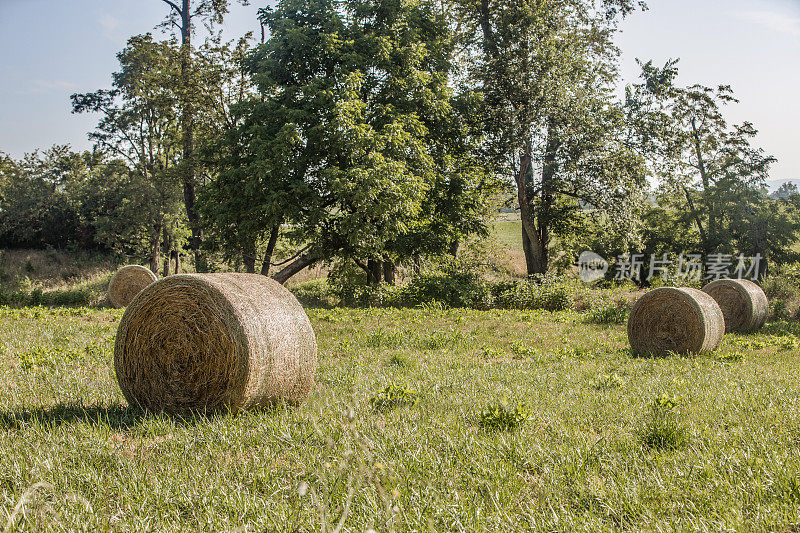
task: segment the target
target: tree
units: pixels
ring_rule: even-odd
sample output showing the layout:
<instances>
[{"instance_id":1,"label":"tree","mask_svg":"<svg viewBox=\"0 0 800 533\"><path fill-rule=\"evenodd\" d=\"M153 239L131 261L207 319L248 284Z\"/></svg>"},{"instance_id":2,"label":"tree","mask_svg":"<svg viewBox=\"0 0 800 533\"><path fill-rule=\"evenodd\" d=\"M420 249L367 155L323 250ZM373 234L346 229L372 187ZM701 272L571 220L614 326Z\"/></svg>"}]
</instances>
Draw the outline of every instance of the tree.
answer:
<instances>
[{"instance_id":1,"label":"tree","mask_svg":"<svg viewBox=\"0 0 800 533\"><path fill-rule=\"evenodd\" d=\"M128 173L121 172L115 191L120 195L112 210L101 214L102 226L109 232L127 235L133 232L145 236L152 270L157 271L159 267L159 257L163 242L176 240L181 233L180 194L180 165L181 139L178 114L179 88L175 85L180 69L180 60L173 42L155 42L150 34L132 37L123 51L118 54L121 70L113 75L113 89L72 95L73 113L94 112L103 114L96 129L90 136L98 148L123 161L128 167ZM122 246L121 241L107 236L102 239L112 247ZM133 238L126 238L124 242L131 243Z\"/></svg>"},{"instance_id":2,"label":"tree","mask_svg":"<svg viewBox=\"0 0 800 533\"><path fill-rule=\"evenodd\" d=\"M613 97L613 88L618 76L616 68L617 49L613 42L617 19L635 9L634 2L627 0L607 0L597 9L595 3L582 0L548 0L526 3L481 0L461 3L465 14L478 30L479 55L473 73L486 102L487 130L491 132L491 147L495 157L505 170L514 176L523 227L523 245L529 274L548 272L552 235L569 231L573 220L586 207L604 210L609 220L620 227L633 227L639 191L643 187L644 171L640 159L626 143L628 127L622 107Z\"/></svg>"},{"instance_id":3,"label":"tree","mask_svg":"<svg viewBox=\"0 0 800 533\"><path fill-rule=\"evenodd\" d=\"M184 203L188 220L192 233L191 247L195 254L196 268L200 271L205 270L205 261L200 250L203 235L196 207L196 199L197 179L195 149L195 102L200 89L200 85L194 71L193 61L192 38L195 20L201 21L208 25L221 24L230 4L229 0L162 0L170 9L169 14L162 24L163 28L175 28L179 31L181 39L180 58L180 76L178 77L180 89L181 124L183 157L181 169ZM247 5L249 0L238 0L243 5Z\"/></svg>"},{"instance_id":4,"label":"tree","mask_svg":"<svg viewBox=\"0 0 800 533\"><path fill-rule=\"evenodd\" d=\"M469 99L455 94L448 84L453 67L446 19L429 3L402 4L373 2L338 3L326 0L287 0L260 12L262 24L270 29L270 39L256 49L246 63L261 96L250 103L228 152L236 156L209 190L237 188L247 194L241 205L259 206L240 218L272 224L286 223L286 238L304 248L273 276L281 282L310 264L339 257L359 263L373 282L393 278L393 264L423 249L422 244L440 239L447 245L483 227L477 219L483 213L490 179L474 156L478 142L463 111L468 108ZM230 228L237 222L233 209L223 221ZM440 214L422 211L446 205Z\"/></svg>"},{"instance_id":5,"label":"tree","mask_svg":"<svg viewBox=\"0 0 800 533\"><path fill-rule=\"evenodd\" d=\"M91 246L91 237L85 234L85 228L81 222L75 191L81 187L86 174L87 155L72 152L69 147L57 145L43 152L28 153L18 162L0 153L0 244L7 247L26 247L39 248L47 246L62 247L72 245L87 247Z\"/></svg>"},{"instance_id":6,"label":"tree","mask_svg":"<svg viewBox=\"0 0 800 533\"><path fill-rule=\"evenodd\" d=\"M729 85L723 85L713 88L697 84L686 87L677 87L674 82L678 74L677 60L670 60L661 68L654 66L652 62L642 63L641 82L628 88L626 97L637 131L637 143L648 156L651 172L662 180L662 186L683 197L684 208L690 213L700 238L700 250L707 255L727 247L730 240L725 222L739 203L752 199L751 210L765 205L760 200L770 166L776 160L750 144L757 131L750 122L739 125L728 125L723 113L723 106L737 102Z\"/></svg>"}]
</instances>

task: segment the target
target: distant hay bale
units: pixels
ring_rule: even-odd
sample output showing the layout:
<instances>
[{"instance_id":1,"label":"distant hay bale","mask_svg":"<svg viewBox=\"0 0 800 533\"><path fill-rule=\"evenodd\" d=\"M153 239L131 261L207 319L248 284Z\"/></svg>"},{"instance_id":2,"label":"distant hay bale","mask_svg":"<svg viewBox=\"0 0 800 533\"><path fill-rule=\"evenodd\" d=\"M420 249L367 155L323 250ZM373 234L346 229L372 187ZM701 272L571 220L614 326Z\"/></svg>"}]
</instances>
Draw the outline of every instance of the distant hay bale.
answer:
<instances>
[{"instance_id":1,"label":"distant hay bale","mask_svg":"<svg viewBox=\"0 0 800 533\"><path fill-rule=\"evenodd\" d=\"M725 327L722 312L716 302L707 294L695 289L665 287L652 290L643 295L634 305L629 316L627 328L629 340L634 353L643 356L665 356L671 353L686 354L701 354L710 352L718 347L722 339Z\"/></svg>"},{"instance_id":2,"label":"distant hay bale","mask_svg":"<svg viewBox=\"0 0 800 533\"><path fill-rule=\"evenodd\" d=\"M115 347L115 369L119 384L128 403L153 411L171 412L235 410L268 405L279 401L300 404L313 388L317 362L317 347L314 332L305 311L294 296L280 284L262 275L228 273L224 274L190 274L169 276L147 287L128 307L119 325Z\"/></svg>"},{"instance_id":3,"label":"distant hay bale","mask_svg":"<svg viewBox=\"0 0 800 533\"><path fill-rule=\"evenodd\" d=\"M749 280L735 279L720 279L707 284L702 290L713 298L719 305L724 316L726 332L749 332L759 329L766 321L768 310L768 300L763 290L755 283Z\"/></svg>"},{"instance_id":4,"label":"distant hay bale","mask_svg":"<svg viewBox=\"0 0 800 533\"><path fill-rule=\"evenodd\" d=\"M122 267L114 274L109 283L108 292L109 301L117 308L125 307L146 287L157 280L157 276L152 271L145 267L138 265L129 265Z\"/></svg>"}]
</instances>

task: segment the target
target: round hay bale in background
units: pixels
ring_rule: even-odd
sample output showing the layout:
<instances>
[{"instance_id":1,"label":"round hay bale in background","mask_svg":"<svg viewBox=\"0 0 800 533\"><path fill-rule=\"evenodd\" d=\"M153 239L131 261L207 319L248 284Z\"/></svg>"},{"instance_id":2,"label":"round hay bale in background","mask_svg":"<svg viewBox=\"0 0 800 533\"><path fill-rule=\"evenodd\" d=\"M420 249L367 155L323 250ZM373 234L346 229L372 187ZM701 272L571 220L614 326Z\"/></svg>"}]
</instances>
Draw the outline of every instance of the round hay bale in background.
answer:
<instances>
[{"instance_id":1,"label":"round hay bale in background","mask_svg":"<svg viewBox=\"0 0 800 533\"><path fill-rule=\"evenodd\" d=\"M128 265L120 268L112 277L109 283L108 292L109 301L117 308L126 307L135 297L143 289L158 279L156 275L146 267L138 265Z\"/></svg>"},{"instance_id":2,"label":"round hay bale in background","mask_svg":"<svg viewBox=\"0 0 800 533\"><path fill-rule=\"evenodd\" d=\"M302 402L312 390L317 363L317 345L310 321L296 298L279 283L262 275L228 273L224 274L186 274L167 277L147 287L127 308L118 327L114 356L117 379L127 402L151 410L175 413L198 410L216 411L265 406L281 400L294 404Z\"/></svg>"},{"instance_id":3,"label":"round hay bale in background","mask_svg":"<svg viewBox=\"0 0 800 533\"><path fill-rule=\"evenodd\" d=\"M634 353L643 356L665 356L671 353L686 354L701 354L710 352L718 347L723 337L725 326L722 312L716 302L707 294L695 289L664 287L649 291L639 298L632 308L628 321L627 328L629 340Z\"/></svg>"},{"instance_id":4,"label":"round hay bale in background","mask_svg":"<svg viewBox=\"0 0 800 533\"><path fill-rule=\"evenodd\" d=\"M768 312L768 300L763 290L756 284L749 280L737 279L719 279L711 282L701 289L713 298L719 305L724 316L726 332L746 332L753 331L761 327L765 323Z\"/></svg>"}]
</instances>

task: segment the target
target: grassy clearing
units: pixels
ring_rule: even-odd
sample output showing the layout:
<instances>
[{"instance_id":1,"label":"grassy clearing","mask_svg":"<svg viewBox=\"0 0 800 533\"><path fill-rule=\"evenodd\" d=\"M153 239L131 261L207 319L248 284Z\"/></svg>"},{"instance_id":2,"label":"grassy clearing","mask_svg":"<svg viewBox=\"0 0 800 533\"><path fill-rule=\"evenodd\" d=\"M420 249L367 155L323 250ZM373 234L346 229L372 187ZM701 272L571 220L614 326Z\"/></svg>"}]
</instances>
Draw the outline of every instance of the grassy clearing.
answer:
<instances>
[{"instance_id":1,"label":"grassy clearing","mask_svg":"<svg viewBox=\"0 0 800 533\"><path fill-rule=\"evenodd\" d=\"M128 410L114 380L112 361L113 336L121 313L115 310L32 308L0 311L0 509L11 530L227 530L246 526L249 531L333 530L341 521L344 531L471 530L786 529L800 522L800 406L799 326L777 321L755 336L728 336L722 349L708 357L644 359L629 355L623 325L592 325L575 312L363 309L310 310L320 348L318 388L302 407L182 420Z\"/></svg>"}]
</instances>

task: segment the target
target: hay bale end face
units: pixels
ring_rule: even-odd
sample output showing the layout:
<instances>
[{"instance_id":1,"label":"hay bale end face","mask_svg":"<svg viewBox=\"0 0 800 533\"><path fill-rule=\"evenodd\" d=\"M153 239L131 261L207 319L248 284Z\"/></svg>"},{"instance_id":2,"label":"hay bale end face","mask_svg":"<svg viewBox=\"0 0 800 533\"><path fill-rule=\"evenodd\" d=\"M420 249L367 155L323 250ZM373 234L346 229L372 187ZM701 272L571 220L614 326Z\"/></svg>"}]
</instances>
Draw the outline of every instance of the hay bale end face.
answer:
<instances>
[{"instance_id":1,"label":"hay bale end face","mask_svg":"<svg viewBox=\"0 0 800 533\"><path fill-rule=\"evenodd\" d=\"M722 339L725 327L722 311L714 300L707 294L695 289L664 287L652 290L640 297L631 310L627 326L629 340L634 353L643 356L665 356L671 353L686 354L702 354L710 352L718 347Z\"/></svg>"},{"instance_id":2,"label":"hay bale end face","mask_svg":"<svg viewBox=\"0 0 800 533\"><path fill-rule=\"evenodd\" d=\"M146 267L138 265L128 265L120 268L112 277L109 283L108 292L108 299L115 307L120 308L125 307L146 287L158 279L156 275Z\"/></svg>"},{"instance_id":3,"label":"hay bale end face","mask_svg":"<svg viewBox=\"0 0 800 533\"><path fill-rule=\"evenodd\" d=\"M737 279L720 279L707 284L702 290L713 298L719 305L724 316L726 332L750 332L758 329L765 323L768 312L768 300L763 290L755 283L749 280Z\"/></svg>"},{"instance_id":4,"label":"hay bale end face","mask_svg":"<svg viewBox=\"0 0 800 533\"><path fill-rule=\"evenodd\" d=\"M147 287L128 307L119 325L115 346L114 361L118 382L128 402L150 410L171 412L235 410L269 405L281 401L299 405L313 388L317 362L317 345L311 324L301 305L287 289L273 280L262 275L229 273L225 274L192 274L169 276Z\"/></svg>"}]
</instances>

